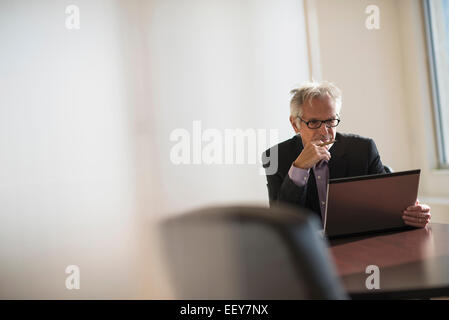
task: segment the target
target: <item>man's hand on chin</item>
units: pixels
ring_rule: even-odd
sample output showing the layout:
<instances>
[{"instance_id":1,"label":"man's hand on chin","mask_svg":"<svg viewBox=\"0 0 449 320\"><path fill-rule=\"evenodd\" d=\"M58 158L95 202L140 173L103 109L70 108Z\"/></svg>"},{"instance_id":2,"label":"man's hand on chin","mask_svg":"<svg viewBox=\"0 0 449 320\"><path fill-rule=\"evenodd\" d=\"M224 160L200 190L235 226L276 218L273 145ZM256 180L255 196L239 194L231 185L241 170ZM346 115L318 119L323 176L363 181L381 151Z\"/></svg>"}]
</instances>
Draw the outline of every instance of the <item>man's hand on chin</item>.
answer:
<instances>
[{"instance_id":1,"label":"man's hand on chin","mask_svg":"<svg viewBox=\"0 0 449 320\"><path fill-rule=\"evenodd\" d=\"M324 142L320 140L315 140L317 141L312 141L305 146L293 164L296 167L303 169L309 169L322 160L330 161L331 155L328 150L327 146L318 146Z\"/></svg>"},{"instance_id":2,"label":"man's hand on chin","mask_svg":"<svg viewBox=\"0 0 449 320\"><path fill-rule=\"evenodd\" d=\"M406 224L414 227L423 228L430 222L431 217L430 208L428 205L419 203L417 199L415 205L407 207L403 212L403 219Z\"/></svg>"}]
</instances>

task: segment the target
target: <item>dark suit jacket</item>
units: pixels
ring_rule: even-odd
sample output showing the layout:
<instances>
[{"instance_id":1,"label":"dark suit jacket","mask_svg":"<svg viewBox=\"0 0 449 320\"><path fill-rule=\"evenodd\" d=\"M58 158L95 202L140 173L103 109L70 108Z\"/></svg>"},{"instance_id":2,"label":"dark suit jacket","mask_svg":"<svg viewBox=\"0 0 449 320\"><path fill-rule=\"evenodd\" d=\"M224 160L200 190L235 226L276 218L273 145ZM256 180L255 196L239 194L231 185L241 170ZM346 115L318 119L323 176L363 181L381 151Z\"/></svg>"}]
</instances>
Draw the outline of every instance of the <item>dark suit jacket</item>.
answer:
<instances>
[{"instance_id":1,"label":"dark suit jacket","mask_svg":"<svg viewBox=\"0 0 449 320\"><path fill-rule=\"evenodd\" d=\"M316 189L316 184L312 173L309 176L309 182L303 187L298 186L288 177L288 172L292 164L304 148L302 142L300 135L295 136L267 150L263 153L262 158L267 175L267 183L270 207L279 202L284 202L307 208L319 214L319 201ZM331 158L328 164L329 168L329 179L384 173L385 173L376 145L372 139L366 138L351 134L343 134L337 133L336 138L337 142L330 148ZM276 172L272 174L267 169L276 159L271 157L277 148L278 155L278 164Z\"/></svg>"}]
</instances>

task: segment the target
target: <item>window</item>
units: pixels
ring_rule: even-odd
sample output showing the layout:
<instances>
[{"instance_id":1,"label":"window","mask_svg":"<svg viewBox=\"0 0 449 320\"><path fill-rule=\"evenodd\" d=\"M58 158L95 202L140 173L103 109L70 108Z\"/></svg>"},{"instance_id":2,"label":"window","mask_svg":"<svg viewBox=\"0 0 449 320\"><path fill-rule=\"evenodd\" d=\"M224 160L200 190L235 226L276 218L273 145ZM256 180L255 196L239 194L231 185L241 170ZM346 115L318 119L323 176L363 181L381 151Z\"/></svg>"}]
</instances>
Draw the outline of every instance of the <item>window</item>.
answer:
<instances>
[{"instance_id":1,"label":"window","mask_svg":"<svg viewBox=\"0 0 449 320\"><path fill-rule=\"evenodd\" d=\"M424 6L426 22L426 27L430 64L431 76L433 95L435 123L438 146L439 168L449 168L449 0L424 0Z\"/></svg>"}]
</instances>

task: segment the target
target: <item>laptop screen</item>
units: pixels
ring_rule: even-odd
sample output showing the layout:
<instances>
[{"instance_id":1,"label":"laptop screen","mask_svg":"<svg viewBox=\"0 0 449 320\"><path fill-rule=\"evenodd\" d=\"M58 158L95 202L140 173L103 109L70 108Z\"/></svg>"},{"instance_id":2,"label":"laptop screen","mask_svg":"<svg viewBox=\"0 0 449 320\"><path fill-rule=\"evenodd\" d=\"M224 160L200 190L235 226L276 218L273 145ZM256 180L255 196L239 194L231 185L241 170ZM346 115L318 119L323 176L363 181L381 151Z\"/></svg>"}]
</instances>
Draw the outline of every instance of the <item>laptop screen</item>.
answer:
<instances>
[{"instance_id":1,"label":"laptop screen","mask_svg":"<svg viewBox=\"0 0 449 320\"><path fill-rule=\"evenodd\" d=\"M414 204L418 194L420 170L410 170L401 172L335 179L331 179L328 183L325 216L324 227L327 237L337 236L394 229L406 226L402 219L402 211L409 206Z\"/></svg>"}]
</instances>

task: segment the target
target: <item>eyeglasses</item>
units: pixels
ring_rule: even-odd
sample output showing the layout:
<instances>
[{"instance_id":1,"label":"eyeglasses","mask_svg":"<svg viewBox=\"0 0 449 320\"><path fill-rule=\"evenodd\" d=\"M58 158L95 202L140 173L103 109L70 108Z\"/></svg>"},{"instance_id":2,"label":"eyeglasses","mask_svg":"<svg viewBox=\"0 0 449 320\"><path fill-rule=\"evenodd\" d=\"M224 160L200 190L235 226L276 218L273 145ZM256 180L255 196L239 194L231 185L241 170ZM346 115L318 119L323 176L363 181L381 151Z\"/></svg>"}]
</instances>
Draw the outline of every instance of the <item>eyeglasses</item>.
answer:
<instances>
[{"instance_id":1,"label":"eyeglasses","mask_svg":"<svg viewBox=\"0 0 449 320\"><path fill-rule=\"evenodd\" d=\"M302 122L306 123L307 127L311 129L318 129L321 127L322 123L325 123L325 126L328 128L332 128L338 126L339 122L340 124L340 119L337 118L324 120L314 120L306 121L302 119L302 118L298 116L298 117Z\"/></svg>"}]
</instances>

